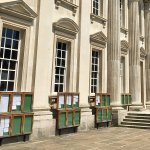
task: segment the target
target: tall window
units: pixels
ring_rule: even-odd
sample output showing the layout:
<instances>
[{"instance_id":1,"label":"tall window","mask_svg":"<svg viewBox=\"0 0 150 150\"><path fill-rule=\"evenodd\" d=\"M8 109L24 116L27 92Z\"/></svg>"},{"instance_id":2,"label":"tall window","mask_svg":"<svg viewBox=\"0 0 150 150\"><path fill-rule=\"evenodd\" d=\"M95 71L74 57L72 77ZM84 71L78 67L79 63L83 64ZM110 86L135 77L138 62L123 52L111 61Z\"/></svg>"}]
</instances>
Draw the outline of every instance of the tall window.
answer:
<instances>
[{"instance_id":1,"label":"tall window","mask_svg":"<svg viewBox=\"0 0 150 150\"><path fill-rule=\"evenodd\" d=\"M55 63L55 79L54 88L54 92L64 92L66 89L66 84L65 86L67 74L67 68L68 60L67 62L68 49L67 51L68 44L64 42L59 42L61 41L57 42L56 47Z\"/></svg>"},{"instance_id":2,"label":"tall window","mask_svg":"<svg viewBox=\"0 0 150 150\"><path fill-rule=\"evenodd\" d=\"M120 26L123 27L125 26L125 0L120 0Z\"/></svg>"},{"instance_id":3,"label":"tall window","mask_svg":"<svg viewBox=\"0 0 150 150\"><path fill-rule=\"evenodd\" d=\"M101 53L100 51L92 50L92 54L91 69L91 93L95 93L100 91L100 82L99 84L100 80L101 72L101 68L102 64L101 66L102 61L101 57Z\"/></svg>"},{"instance_id":4,"label":"tall window","mask_svg":"<svg viewBox=\"0 0 150 150\"><path fill-rule=\"evenodd\" d=\"M17 76L18 61L19 51L19 43L20 35L19 31L14 30L9 28L3 28L2 35L1 45L0 52L0 91L13 91L15 88L15 84Z\"/></svg>"},{"instance_id":5,"label":"tall window","mask_svg":"<svg viewBox=\"0 0 150 150\"><path fill-rule=\"evenodd\" d=\"M92 0L93 4L92 5L92 13L96 15L102 16L103 14L103 0Z\"/></svg>"}]
</instances>

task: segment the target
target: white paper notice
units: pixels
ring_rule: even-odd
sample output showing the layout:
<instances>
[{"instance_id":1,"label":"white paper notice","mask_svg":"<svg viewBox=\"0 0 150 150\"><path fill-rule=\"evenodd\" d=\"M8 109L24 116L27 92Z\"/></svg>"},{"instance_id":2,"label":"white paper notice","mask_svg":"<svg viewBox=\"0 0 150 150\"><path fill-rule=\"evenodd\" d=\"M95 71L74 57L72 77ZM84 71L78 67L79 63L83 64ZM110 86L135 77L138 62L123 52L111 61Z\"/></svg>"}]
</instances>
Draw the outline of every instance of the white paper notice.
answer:
<instances>
[{"instance_id":1,"label":"white paper notice","mask_svg":"<svg viewBox=\"0 0 150 150\"><path fill-rule=\"evenodd\" d=\"M12 110L16 110L17 106L16 108L16 105L13 105L12 108Z\"/></svg>"},{"instance_id":2,"label":"white paper notice","mask_svg":"<svg viewBox=\"0 0 150 150\"><path fill-rule=\"evenodd\" d=\"M7 128L4 128L4 133L7 133L9 130L8 126Z\"/></svg>"},{"instance_id":3,"label":"white paper notice","mask_svg":"<svg viewBox=\"0 0 150 150\"><path fill-rule=\"evenodd\" d=\"M0 136L3 136L3 129L4 128L0 127Z\"/></svg>"},{"instance_id":4,"label":"white paper notice","mask_svg":"<svg viewBox=\"0 0 150 150\"><path fill-rule=\"evenodd\" d=\"M17 105L21 105L21 95L14 95L13 98L13 106Z\"/></svg>"},{"instance_id":5,"label":"white paper notice","mask_svg":"<svg viewBox=\"0 0 150 150\"><path fill-rule=\"evenodd\" d=\"M61 108L61 105L64 105L64 96L59 96L59 108Z\"/></svg>"},{"instance_id":6,"label":"white paper notice","mask_svg":"<svg viewBox=\"0 0 150 150\"><path fill-rule=\"evenodd\" d=\"M78 96L74 96L74 104L78 103Z\"/></svg>"},{"instance_id":7,"label":"white paper notice","mask_svg":"<svg viewBox=\"0 0 150 150\"><path fill-rule=\"evenodd\" d=\"M71 105L71 96L67 96L67 105Z\"/></svg>"},{"instance_id":8,"label":"white paper notice","mask_svg":"<svg viewBox=\"0 0 150 150\"><path fill-rule=\"evenodd\" d=\"M9 95L2 95L0 101L0 112L8 112L9 99Z\"/></svg>"},{"instance_id":9,"label":"white paper notice","mask_svg":"<svg viewBox=\"0 0 150 150\"><path fill-rule=\"evenodd\" d=\"M96 104L97 106L100 102L100 96L96 96Z\"/></svg>"}]
</instances>

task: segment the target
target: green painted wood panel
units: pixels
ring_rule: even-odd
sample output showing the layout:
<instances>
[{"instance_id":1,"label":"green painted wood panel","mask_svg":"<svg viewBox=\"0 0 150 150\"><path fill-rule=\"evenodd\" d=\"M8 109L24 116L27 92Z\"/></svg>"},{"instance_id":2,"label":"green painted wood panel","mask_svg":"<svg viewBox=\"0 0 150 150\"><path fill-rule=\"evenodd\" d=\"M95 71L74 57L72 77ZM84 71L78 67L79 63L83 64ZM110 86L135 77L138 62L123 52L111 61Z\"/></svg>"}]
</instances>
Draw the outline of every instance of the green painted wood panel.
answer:
<instances>
[{"instance_id":1,"label":"green painted wood panel","mask_svg":"<svg viewBox=\"0 0 150 150\"><path fill-rule=\"evenodd\" d=\"M125 104L128 104L128 95L125 95Z\"/></svg>"},{"instance_id":2,"label":"green painted wood panel","mask_svg":"<svg viewBox=\"0 0 150 150\"><path fill-rule=\"evenodd\" d=\"M102 106L105 106L105 97L106 96L102 95Z\"/></svg>"},{"instance_id":3,"label":"green painted wood panel","mask_svg":"<svg viewBox=\"0 0 150 150\"><path fill-rule=\"evenodd\" d=\"M107 110L105 108L103 111L103 121L107 121Z\"/></svg>"},{"instance_id":4,"label":"green painted wood panel","mask_svg":"<svg viewBox=\"0 0 150 150\"><path fill-rule=\"evenodd\" d=\"M133 103L132 102L132 98L130 94L129 96L129 104Z\"/></svg>"},{"instance_id":5,"label":"green painted wood panel","mask_svg":"<svg viewBox=\"0 0 150 150\"><path fill-rule=\"evenodd\" d=\"M24 106L23 111L26 112L31 112L32 104L32 95L25 95L24 100Z\"/></svg>"},{"instance_id":6,"label":"green painted wood panel","mask_svg":"<svg viewBox=\"0 0 150 150\"><path fill-rule=\"evenodd\" d=\"M97 118L97 122L102 122L102 110L98 110Z\"/></svg>"},{"instance_id":7,"label":"green painted wood panel","mask_svg":"<svg viewBox=\"0 0 150 150\"><path fill-rule=\"evenodd\" d=\"M32 131L32 126L33 116L25 116L24 125L24 133L31 133Z\"/></svg>"},{"instance_id":8,"label":"green painted wood panel","mask_svg":"<svg viewBox=\"0 0 150 150\"><path fill-rule=\"evenodd\" d=\"M111 121L112 119L112 110L109 109L108 112L108 120Z\"/></svg>"},{"instance_id":9,"label":"green painted wood panel","mask_svg":"<svg viewBox=\"0 0 150 150\"><path fill-rule=\"evenodd\" d=\"M109 94L106 98L106 106L110 106L110 97Z\"/></svg>"},{"instance_id":10,"label":"green painted wood panel","mask_svg":"<svg viewBox=\"0 0 150 150\"><path fill-rule=\"evenodd\" d=\"M124 95L121 95L121 104L124 105Z\"/></svg>"},{"instance_id":11,"label":"green painted wood panel","mask_svg":"<svg viewBox=\"0 0 150 150\"><path fill-rule=\"evenodd\" d=\"M74 115L74 119L75 125L79 125L80 123L80 111L76 111Z\"/></svg>"},{"instance_id":12,"label":"green painted wood panel","mask_svg":"<svg viewBox=\"0 0 150 150\"><path fill-rule=\"evenodd\" d=\"M73 126L73 112L68 112L68 122L67 126Z\"/></svg>"},{"instance_id":13,"label":"green painted wood panel","mask_svg":"<svg viewBox=\"0 0 150 150\"><path fill-rule=\"evenodd\" d=\"M12 129L12 135L17 135L21 134L21 129L22 117L20 116L16 116L13 118Z\"/></svg>"},{"instance_id":14,"label":"green painted wood panel","mask_svg":"<svg viewBox=\"0 0 150 150\"><path fill-rule=\"evenodd\" d=\"M59 124L59 128L63 128L66 127L66 112L60 112Z\"/></svg>"}]
</instances>

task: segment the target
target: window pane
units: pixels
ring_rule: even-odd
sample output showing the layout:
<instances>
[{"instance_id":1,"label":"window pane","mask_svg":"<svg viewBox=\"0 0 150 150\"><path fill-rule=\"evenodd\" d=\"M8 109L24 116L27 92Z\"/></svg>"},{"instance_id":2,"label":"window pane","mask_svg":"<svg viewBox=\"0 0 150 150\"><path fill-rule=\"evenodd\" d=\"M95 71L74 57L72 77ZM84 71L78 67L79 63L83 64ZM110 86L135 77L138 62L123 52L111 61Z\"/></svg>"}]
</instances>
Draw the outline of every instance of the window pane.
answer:
<instances>
[{"instance_id":1,"label":"window pane","mask_svg":"<svg viewBox=\"0 0 150 150\"><path fill-rule=\"evenodd\" d=\"M8 82L8 91L13 91L14 86L14 82Z\"/></svg>"},{"instance_id":2,"label":"window pane","mask_svg":"<svg viewBox=\"0 0 150 150\"><path fill-rule=\"evenodd\" d=\"M16 61L10 61L10 69L15 70L16 65Z\"/></svg>"},{"instance_id":3,"label":"window pane","mask_svg":"<svg viewBox=\"0 0 150 150\"><path fill-rule=\"evenodd\" d=\"M60 84L59 91L59 92L63 92L63 84Z\"/></svg>"},{"instance_id":4,"label":"window pane","mask_svg":"<svg viewBox=\"0 0 150 150\"><path fill-rule=\"evenodd\" d=\"M8 29L7 27L6 36L8 38L12 38L13 29L12 31L12 29Z\"/></svg>"},{"instance_id":5,"label":"window pane","mask_svg":"<svg viewBox=\"0 0 150 150\"><path fill-rule=\"evenodd\" d=\"M11 48L11 46L12 40L10 39L6 39L6 42L5 47L7 48Z\"/></svg>"},{"instance_id":6,"label":"window pane","mask_svg":"<svg viewBox=\"0 0 150 150\"><path fill-rule=\"evenodd\" d=\"M0 50L0 58L3 58L3 55L4 51L2 47Z\"/></svg>"},{"instance_id":7,"label":"window pane","mask_svg":"<svg viewBox=\"0 0 150 150\"><path fill-rule=\"evenodd\" d=\"M58 85L56 84L55 83L55 87L54 91L57 92L58 92Z\"/></svg>"},{"instance_id":8,"label":"window pane","mask_svg":"<svg viewBox=\"0 0 150 150\"><path fill-rule=\"evenodd\" d=\"M8 71L3 70L2 72L1 79L3 80L7 80L8 75Z\"/></svg>"},{"instance_id":9,"label":"window pane","mask_svg":"<svg viewBox=\"0 0 150 150\"><path fill-rule=\"evenodd\" d=\"M15 78L15 71L9 71L9 80L14 80Z\"/></svg>"},{"instance_id":10,"label":"window pane","mask_svg":"<svg viewBox=\"0 0 150 150\"><path fill-rule=\"evenodd\" d=\"M8 69L9 63L9 61L7 60L3 60L3 63L2 68L4 69Z\"/></svg>"},{"instance_id":11,"label":"window pane","mask_svg":"<svg viewBox=\"0 0 150 150\"><path fill-rule=\"evenodd\" d=\"M4 47L4 44L5 40L6 39L2 38L1 45L1 47Z\"/></svg>"},{"instance_id":12,"label":"window pane","mask_svg":"<svg viewBox=\"0 0 150 150\"><path fill-rule=\"evenodd\" d=\"M59 83L59 76L57 74L55 77L55 83Z\"/></svg>"},{"instance_id":13,"label":"window pane","mask_svg":"<svg viewBox=\"0 0 150 150\"><path fill-rule=\"evenodd\" d=\"M11 59L13 59L17 60L17 56L18 52L16 51L12 51L12 54Z\"/></svg>"},{"instance_id":14,"label":"window pane","mask_svg":"<svg viewBox=\"0 0 150 150\"><path fill-rule=\"evenodd\" d=\"M9 49L5 49L5 53L4 58L10 59L11 51Z\"/></svg>"},{"instance_id":15,"label":"window pane","mask_svg":"<svg viewBox=\"0 0 150 150\"><path fill-rule=\"evenodd\" d=\"M12 48L14 49L18 49L18 42L19 41L13 40L13 44Z\"/></svg>"},{"instance_id":16,"label":"window pane","mask_svg":"<svg viewBox=\"0 0 150 150\"><path fill-rule=\"evenodd\" d=\"M6 33L6 28L3 28L2 35L4 38Z\"/></svg>"},{"instance_id":17,"label":"window pane","mask_svg":"<svg viewBox=\"0 0 150 150\"><path fill-rule=\"evenodd\" d=\"M57 47L55 48L60 49L61 49L61 44L62 46L61 42L57 42Z\"/></svg>"},{"instance_id":18,"label":"window pane","mask_svg":"<svg viewBox=\"0 0 150 150\"><path fill-rule=\"evenodd\" d=\"M7 85L7 82L5 81L1 81L0 87L0 91L6 91L7 87L6 89Z\"/></svg>"},{"instance_id":19,"label":"window pane","mask_svg":"<svg viewBox=\"0 0 150 150\"><path fill-rule=\"evenodd\" d=\"M62 50L66 50L66 43L62 43Z\"/></svg>"},{"instance_id":20,"label":"window pane","mask_svg":"<svg viewBox=\"0 0 150 150\"><path fill-rule=\"evenodd\" d=\"M14 31L13 38L14 39L20 40L19 39L19 31Z\"/></svg>"}]
</instances>

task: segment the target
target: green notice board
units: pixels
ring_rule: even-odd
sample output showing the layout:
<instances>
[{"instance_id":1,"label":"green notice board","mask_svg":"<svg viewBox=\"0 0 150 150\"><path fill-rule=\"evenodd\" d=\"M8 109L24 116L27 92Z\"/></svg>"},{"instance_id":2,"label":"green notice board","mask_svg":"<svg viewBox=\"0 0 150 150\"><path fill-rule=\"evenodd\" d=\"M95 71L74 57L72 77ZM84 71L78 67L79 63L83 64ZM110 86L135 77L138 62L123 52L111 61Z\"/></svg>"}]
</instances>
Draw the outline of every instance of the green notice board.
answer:
<instances>
[{"instance_id":1,"label":"green notice board","mask_svg":"<svg viewBox=\"0 0 150 150\"><path fill-rule=\"evenodd\" d=\"M32 95L25 95L24 100L24 104L23 111L26 112L31 112L32 106Z\"/></svg>"},{"instance_id":2,"label":"green notice board","mask_svg":"<svg viewBox=\"0 0 150 150\"><path fill-rule=\"evenodd\" d=\"M32 126L33 116L25 116L24 123L24 134L27 133L31 133L32 131Z\"/></svg>"},{"instance_id":3,"label":"green notice board","mask_svg":"<svg viewBox=\"0 0 150 150\"><path fill-rule=\"evenodd\" d=\"M107 110L105 108L103 111L103 121L107 121Z\"/></svg>"},{"instance_id":4,"label":"green notice board","mask_svg":"<svg viewBox=\"0 0 150 150\"><path fill-rule=\"evenodd\" d=\"M110 109L108 109L108 120L111 121L112 119L112 110Z\"/></svg>"},{"instance_id":5,"label":"green notice board","mask_svg":"<svg viewBox=\"0 0 150 150\"><path fill-rule=\"evenodd\" d=\"M66 112L60 112L59 117L59 128L63 128L66 127Z\"/></svg>"},{"instance_id":6,"label":"green notice board","mask_svg":"<svg viewBox=\"0 0 150 150\"><path fill-rule=\"evenodd\" d=\"M71 126L73 125L73 112L68 112L68 124L66 125Z\"/></svg>"},{"instance_id":7,"label":"green notice board","mask_svg":"<svg viewBox=\"0 0 150 150\"><path fill-rule=\"evenodd\" d=\"M105 106L105 97L106 96L102 95L102 106Z\"/></svg>"},{"instance_id":8,"label":"green notice board","mask_svg":"<svg viewBox=\"0 0 150 150\"><path fill-rule=\"evenodd\" d=\"M80 111L75 111L74 117L74 121L75 125L79 125L80 123Z\"/></svg>"},{"instance_id":9,"label":"green notice board","mask_svg":"<svg viewBox=\"0 0 150 150\"><path fill-rule=\"evenodd\" d=\"M106 97L106 106L110 106L110 96L108 94Z\"/></svg>"},{"instance_id":10,"label":"green notice board","mask_svg":"<svg viewBox=\"0 0 150 150\"><path fill-rule=\"evenodd\" d=\"M97 122L102 122L102 110L98 110L97 115Z\"/></svg>"},{"instance_id":11,"label":"green notice board","mask_svg":"<svg viewBox=\"0 0 150 150\"><path fill-rule=\"evenodd\" d=\"M121 95L121 103L124 104L124 95Z\"/></svg>"},{"instance_id":12,"label":"green notice board","mask_svg":"<svg viewBox=\"0 0 150 150\"><path fill-rule=\"evenodd\" d=\"M14 116L13 120L12 123L13 121L12 126L12 135L17 135L21 134L21 128L22 120L22 116Z\"/></svg>"},{"instance_id":13,"label":"green notice board","mask_svg":"<svg viewBox=\"0 0 150 150\"><path fill-rule=\"evenodd\" d=\"M128 104L128 95L125 95L125 104Z\"/></svg>"},{"instance_id":14,"label":"green notice board","mask_svg":"<svg viewBox=\"0 0 150 150\"><path fill-rule=\"evenodd\" d=\"M132 99L131 95L129 95L129 104L131 104L131 101Z\"/></svg>"}]
</instances>

